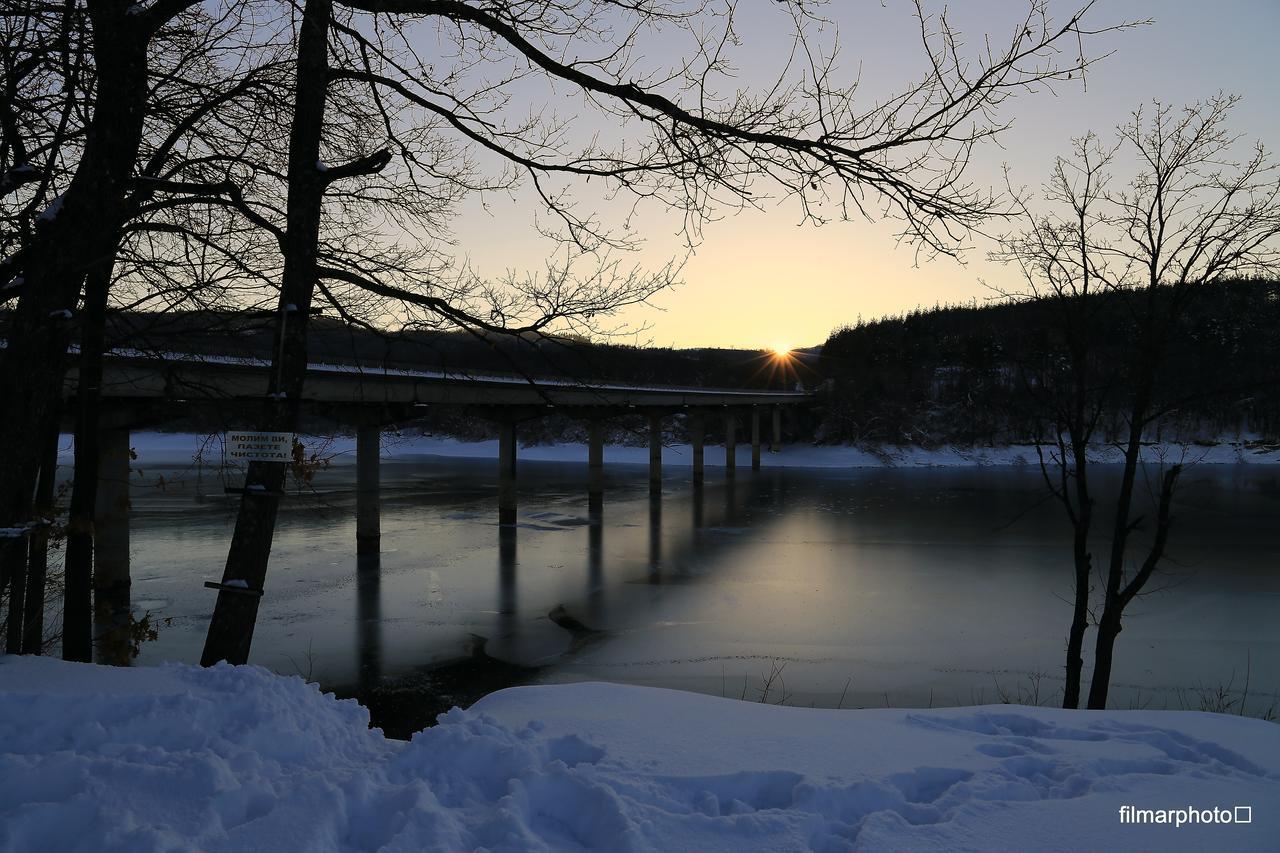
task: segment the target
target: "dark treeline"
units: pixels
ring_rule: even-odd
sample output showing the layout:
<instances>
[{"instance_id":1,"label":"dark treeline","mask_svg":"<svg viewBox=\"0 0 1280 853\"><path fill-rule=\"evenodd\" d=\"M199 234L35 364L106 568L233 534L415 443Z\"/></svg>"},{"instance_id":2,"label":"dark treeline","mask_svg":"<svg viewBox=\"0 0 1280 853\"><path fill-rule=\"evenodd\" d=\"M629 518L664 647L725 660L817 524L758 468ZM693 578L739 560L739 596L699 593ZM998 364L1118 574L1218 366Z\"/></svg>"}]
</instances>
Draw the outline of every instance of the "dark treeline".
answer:
<instances>
[{"instance_id":1,"label":"dark treeline","mask_svg":"<svg viewBox=\"0 0 1280 853\"><path fill-rule=\"evenodd\" d=\"M361 328L322 314L311 319L308 346L309 361L463 373L522 375L527 377L733 388L780 389L791 386L776 369L770 369L770 353L761 350L718 348L678 348L632 345L539 334L519 337L468 330L448 331L426 329L391 332ZM190 311L167 313L120 312L108 316L105 344L109 350L135 350L162 360L171 353L272 359L275 313ZM0 315L0 336L4 335L9 317Z\"/></svg>"},{"instance_id":2,"label":"dark treeline","mask_svg":"<svg viewBox=\"0 0 1280 853\"><path fill-rule=\"evenodd\" d=\"M460 331L408 330L398 333L372 332L321 315L313 319L309 347L311 361L483 374L522 374L528 377L734 388L789 389L798 381L811 388L823 383L817 417L796 422L796 440L923 445L1022 443L1045 437L1044 399L1052 394L1063 347L1046 299L924 309L841 328L819 350L798 352L790 370L779 370L768 352L748 349L651 347L541 336L525 339ZM1275 442L1280 428L1280 281L1234 280L1202 289L1171 348L1159 397L1171 410L1156 426L1150 438L1201 442L1244 433ZM139 350L161 358L174 352L271 359L273 316L207 312L115 313L108 324L108 347ZM1105 293L1096 331L1102 365L1118 378L1110 392L1117 405L1103 423L1104 440L1113 440L1122 431L1121 403L1126 397L1121 351L1132 334L1130 315L1121 296ZM467 418L444 412L424 426L468 437L488 437ZM577 438L569 420L549 422L526 430L526 439L548 441Z\"/></svg>"},{"instance_id":3,"label":"dark treeline","mask_svg":"<svg viewBox=\"0 0 1280 853\"><path fill-rule=\"evenodd\" d=\"M579 337L489 335L469 330L407 329L396 332L355 327L331 316L313 316L308 341L309 360L314 363L350 364L412 370L437 370L456 375L512 375L543 379L742 389L791 390L797 381L812 388L821 377L807 365L816 361L816 351L798 350L785 368L770 351L730 348L670 348L585 340ZM108 315L105 345L109 351L139 353L160 362L177 354L271 360L275 316L271 313L192 311L186 312L119 312ZM445 406L424 408L415 423L399 424L405 430L447 435L466 440L496 439L497 427L490 419L466 409ZM551 411L521 423L518 436L524 445L586 441L586 424L571 415ZM248 425L240 411L231 408L215 416L207 409L166 422L161 429L213 433ZM647 417L617 416L608 424L608 442L639 445L647 441ZM816 423L808 412L787 414L784 431L793 440L811 440ZM307 416L300 425L303 430L320 434L348 430L350 426L322 416ZM686 424L679 419L668 419L671 441L687 441ZM707 441L718 444L721 433L712 429ZM0 336L4 335L8 317L0 314Z\"/></svg>"},{"instance_id":4,"label":"dark treeline","mask_svg":"<svg viewBox=\"0 0 1280 853\"><path fill-rule=\"evenodd\" d=\"M930 309L845 327L832 334L821 352L820 371L827 379L827 407L818 438L828 442L875 442L918 445L1019 443L1047 437L1046 401L1062 392L1065 352L1052 301L1042 299ZM1170 346L1156 395L1168 412L1152 427L1150 438L1194 442L1245 433L1276 441L1280 427L1280 281L1234 280L1203 287L1192 301ZM1125 429L1121 413L1129 392L1123 353L1134 335L1134 315L1129 299L1122 293L1102 293L1094 330L1099 376L1110 404L1101 424L1103 441L1115 440Z\"/></svg>"}]
</instances>

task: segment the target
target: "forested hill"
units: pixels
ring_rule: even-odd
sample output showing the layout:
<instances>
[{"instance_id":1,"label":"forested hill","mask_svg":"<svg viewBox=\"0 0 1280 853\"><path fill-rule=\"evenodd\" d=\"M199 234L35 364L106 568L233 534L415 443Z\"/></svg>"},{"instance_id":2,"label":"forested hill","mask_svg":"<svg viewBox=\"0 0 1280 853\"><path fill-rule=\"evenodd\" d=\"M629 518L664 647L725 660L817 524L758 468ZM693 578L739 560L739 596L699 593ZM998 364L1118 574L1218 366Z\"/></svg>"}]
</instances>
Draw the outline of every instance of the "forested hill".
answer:
<instances>
[{"instance_id":1,"label":"forested hill","mask_svg":"<svg viewBox=\"0 0 1280 853\"><path fill-rule=\"evenodd\" d=\"M331 316L319 315L310 319L309 356L313 362L357 363L398 368L485 374L522 374L530 376L652 384L736 388L780 388L780 380L769 371L769 354L761 350L706 348L661 348L543 336L481 335L465 331L417 330L386 331L355 327ZM182 311L178 312L117 312L109 315L106 334L108 348L133 348L162 358L168 353L210 354L271 359L275 316L266 312ZM0 312L0 338L7 332L8 316Z\"/></svg>"},{"instance_id":2,"label":"forested hill","mask_svg":"<svg viewBox=\"0 0 1280 853\"><path fill-rule=\"evenodd\" d=\"M743 349L658 348L551 338L525 339L428 330L388 333L352 327L333 317L312 317L311 360L478 373L523 373L533 376L729 388L790 388L797 382L820 391L815 411L788 420L789 439L829 442L918 445L1022 443L1052 428L1047 414L1064 361L1064 346L1053 305L1042 300L922 310L837 329L822 347L799 352L784 370L769 352ZM1214 441L1238 436L1280 441L1280 281L1231 281L1200 290L1170 344L1157 393L1160 403L1173 407L1149 437L1188 441ZM161 357L174 351L271 358L271 317L215 312L117 313L109 321L108 345L143 349ZM1104 441L1120 434L1128 391L1125 367L1134 330L1132 316L1123 298L1101 303L1091 330L1096 346L1096 379L1106 386L1108 410L1102 422ZM557 427L552 424L543 440L557 440ZM8 319L0 314L0 336Z\"/></svg>"},{"instance_id":3,"label":"forested hill","mask_svg":"<svg viewBox=\"0 0 1280 853\"><path fill-rule=\"evenodd\" d=\"M1029 440L1038 429L1049 429L1046 413L1064 365L1063 341L1053 304L1044 300L918 311L843 328L833 333L823 348L819 369L827 380L827 406L818 438L823 441L934 445L944 443L1011 443ZM1192 441L1239 435L1275 440L1280 433L1280 281L1236 280L1202 288L1196 295L1170 343L1157 390L1158 402L1174 408L1152 431L1152 438ZM1135 333L1132 303L1123 298L1100 299L1091 329L1096 348L1095 377L1107 400L1103 439L1114 437L1123 424L1121 412L1128 396L1128 345Z\"/></svg>"}]
</instances>

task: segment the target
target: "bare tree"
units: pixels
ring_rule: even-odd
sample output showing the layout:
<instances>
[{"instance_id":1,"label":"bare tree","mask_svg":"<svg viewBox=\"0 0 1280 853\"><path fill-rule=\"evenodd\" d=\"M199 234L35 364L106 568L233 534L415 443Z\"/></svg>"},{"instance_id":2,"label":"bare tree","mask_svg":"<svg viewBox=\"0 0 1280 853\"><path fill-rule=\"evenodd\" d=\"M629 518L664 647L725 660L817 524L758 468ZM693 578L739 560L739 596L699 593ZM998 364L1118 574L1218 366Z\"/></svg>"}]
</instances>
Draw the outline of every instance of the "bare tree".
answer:
<instances>
[{"instance_id":1,"label":"bare tree","mask_svg":"<svg viewBox=\"0 0 1280 853\"><path fill-rule=\"evenodd\" d=\"M1039 374L1039 392L1046 403L1050 430L1039 445L1046 484L1063 506L1073 530L1074 593L1072 621L1068 636L1064 706L1079 706L1084 639L1093 605L1098 629L1088 708L1106 707L1117 638L1125 610L1144 590L1163 561L1171 529L1173 500L1184 464L1159 461L1151 500L1154 517L1149 543L1135 544L1133 534L1148 522L1138 502L1139 475L1148 464L1142 449L1156 424L1186 402L1162 369L1170 341L1180 334L1187 309L1201 288L1234 276L1274 277L1280 270L1280 171L1261 142L1246 150L1226 126L1235 97L1221 96L1180 110L1158 102L1135 111L1108 147L1091 134L1077 141L1072 158L1058 160L1043 196L1052 211L1039 214L1023 199L1028 228L1003 240L996 257L1019 267L1032 297L1043 299L1062 344L1061 359ZM1089 455L1107 440L1098 425L1117 406L1124 414L1124 432L1114 442L1124 456L1105 560L1099 570L1101 601L1093 600L1092 557L1096 498ZM1122 364L1102 364L1097 320L1104 310L1121 310L1129 331L1128 340L1104 342L1127 353ZM1114 171L1123 164L1134 175L1123 187L1115 184Z\"/></svg>"},{"instance_id":2,"label":"bare tree","mask_svg":"<svg viewBox=\"0 0 1280 853\"><path fill-rule=\"evenodd\" d=\"M14 1L0 12L0 193L0 305L17 296L25 280L19 273L42 224L41 213L66 190L76 160L83 151L83 133L87 118L82 96L93 74L87 58L84 11L74 4L61 5ZM8 650L17 652L23 641L25 614L42 609L45 573L41 559L48 527L44 512L36 512L0 536L0 597L8 592ZM47 467L41 448L56 438L56 414L27 450L32 468ZM49 471L41 477L42 487L53 480ZM3 369L15 371L11 361ZM28 573L28 559L35 563Z\"/></svg>"},{"instance_id":3,"label":"bare tree","mask_svg":"<svg viewBox=\"0 0 1280 853\"><path fill-rule=\"evenodd\" d=\"M164 152L166 141L200 139L202 120L229 88L188 89L166 108L154 74L173 22L197 5L191 0L85 0L48 13L39 53L53 59L10 79L23 82L12 101L33 116L41 99L61 105L65 122L28 122L39 145L6 131L5 190L28 206L29 233L0 266L0 302L18 298L0 371L0 397L14 414L0 424L0 525L30 529L39 448L58 421L66 351L79 322L84 395L78 404L78 432L87 439L95 424L94 359L103 351L102 322L113 289L155 281L145 299L201 300L236 287L208 287L210 268L240 266L238 304L259 303L279 270L276 310L279 361L264 423L295 423L297 388L305 371L307 318L316 293L352 323L447 321L483 333L542 333L558 323L585 328L606 312L645 298L674 279L675 265L649 271L623 266L609 251L632 248L636 240L573 202L572 187L588 181L681 211L692 241L706 216L729 207L763 204L762 182L796 198L806 218L883 214L901 219L905 235L930 251L955 252L967 228L1001 208L998 199L963 178L974 147L1005 127L995 111L1010 94L1081 76L1090 65L1082 40L1103 30L1084 26L1090 2L1063 23L1052 22L1045 0L1031 0L998 50L989 42L969 56L945 17L915 6L928 73L872 107L857 108L855 83L835 85L835 54L816 41L818 3L780 3L796 32L792 63L766 92L732 95L733 5L696 0L568 0L475 4L458 0L374 0L301 8L293 96L284 106L292 127L288 150L213 148L178 171ZM550 213L541 227L567 251L541 275L490 283L447 265L435 245L405 243L406 224L441 233L452 204L462 193L508 186L525 179ZM80 530L70 563L67 657L88 657L86 531ZM566 90L617 133L613 143L583 137L545 106ZM687 36L696 49L675 69L640 68L638 46L661 31ZM198 218L214 210L235 211L249 254L240 254ZM261 6L230 0L204 6L213 22L238 15L258 25L271 19ZM238 536L227 572L266 561L272 522L251 549ZM91 506L92 449L86 441L72 531ZM246 184L275 180L289 197L286 210L247 193ZM193 116L177 122L148 156L149 116ZM453 49L441 62L422 62L417 47L426 35ZM30 177L34 152L63 166L59 179ZM386 216L382 233L358 224L374 208ZM498 163L496 171L481 175L473 155ZM206 255L192 263L185 250L194 244ZM247 35L240 49L249 55L260 47ZM319 28L318 49L305 35Z\"/></svg>"},{"instance_id":4,"label":"bare tree","mask_svg":"<svg viewBox=\"0 0 1280 853\"><path fill-rule=\"evenodd\" d=\"M127 93L139 112L95 126L86 117L102 85L91 72L100 55L88 11L72 3L44 25L52 33L39 40L26 32L51 14L37 3L19 35L2 43L4 65L20 67L25 75L5 78L19 97L6 104L5 163L43 151L43 180L21 182L4 198L3 215L14 227L5 231L7 256L4 272L11 286L0 292L0 302L19 298L15 329L7 348L5 380L19 387L56 379L55 398L61 394L61 356L30 371L20 341L25 307L42 297L25 286L49 258L48 231L64 211L77 168L84 165L86 138L118 135L116 124L141 127L124 179L114 182L110 191L123 193L114 222L109 206L93 224L103 254L76 267L74 243L52 257L69 265L59 283L67 286L72 307L35 320L33 347L51 343L46 332L76 343L77 395L73 408L76 462L67 540L63 656L88 660L92 648L93 520L96 493L100 382L108 312L112 307L252 305L247 293L272 289L271 267L262 243L270 243L275 187L264 187L259 173L281 173L280 162L272 160L272 122L280 125L286 68L276 55L289 41L288 21L272 22L249 2L221 4L151 6L144 17L140 5L125 13L131 39L144 41L141 94ZM73 104L50 130L49 89ZM80 201L104 188L84 177ZM44 416L45 428L57 431L57 405ZM103 54L115 63L121 56L104 48ZM44 602L28 601L28 610L38 610ZM19 548L8 562L19 568ZM44 66L31 60L28 56L44 56ZM22 474L16 462L8 473Z\"/></svg>"},{"instance_id":5,"label":"bare tree","mask_svg":"<svg viewBox=\"0 0 1280 853\"><path fill-rule=\"evenodd\" d=\"M1100 147L1092 134L1076 141L1072 159L1059 158L1043 191L1044 200L1061 211L1038 219L1024 203L1022 213L1029 221L1027 231L1005 239L996 258L1019 266L1030 291L1024 295L1040 301L1048 314L1048 326L1056 336L1043 363L1023 367L1029 391L1049 422L1048 434L1040 427L1035 438L1041 472L1050 491L1062 505L1073 531L1073 618L1068 632L1063 707L1079 707L1084 640L1089 625L1093 567L1090 546L1094 507L1088 453L1097 441L1099 426L1113 401L1114 372L1097 363L1094 326L1107 305L1108 288L1094 275L1096 234L1101 228L1099 211L1106 191L1106 169L1115 152Z\"/></svg>"},{"instance_id":6,"label":"bare tree","mask_svg":"<svg viewBox=\"0 0 1280 853\"><path fill-rule=\"evenodd\" d=\"M59 5L17 0L6 4L0 16L0 84L0 210L0 254L0 286L9 285L24 247L31 241L37 217L49 201L64 190L74 164L82 150L81 140L88 117L84 95L93 71L87 53L84 10L73 4Z\"/></svg>"},{"instance_id":7,"label":"bare tree","mask_svg":"<svg viewBox=\"0 0 1280 853\"><path fill-rule=\"evenodd\" d=\"M209 253L221 260L236 257L242 271L252 259L254 240L246 240L220 205L209 205L202 196L217 186L246 208L243 189L226 181L227 164L246 149L253 121L237 127L236 120L268 103L279 64L269 59L271 44L259 20L249 25L245 7L233 5L216 17L199 8L182 10L150 36L150 49L156 56L147 63L143 131L137 142L138 163L130 169L132 176L120 212L123 219L110 229L118 242L86 269L73 328L77 336L77 395L74 407L75 467L66 544L63 655L85 661L91 656L93 597L109 602L113 597L96 580L93 569L94 519L97 487L101 381L107 318L113 286L125 281L116 296L138 293L138 270L166 266L166 252L176 246L190 258L192 241L201 249L202 269L187 281L169 271L167 293L200 291L209 299ZM252 28L259 40L252 52L245 48L243 34ZM192 223L189 213L194 203L204 209ZM211 149L210 126L221 128Z\"/></svg>"},{"instance_id":8,"label":"bare tree","mask_svg":"<svg viewBox=\"0 0 1280 853\"><path fill-rule=\"evenodd\" d=\"M64 72L64 99L74 104L91 90L92 112L84 126L73 174L62 191L35 216L29 239L6 261L0 281L3 297L18 297L0 373L0 398L5 401L7 416L0 424L0 442L7 450L0 460L0 518L8 528L31 528L33 495L41 448L58 421L65 360L84 281L91 271L107 282L125 217L125 200L131 184L146 113L148 90L148 51L156 34L193 0L159 0L143 8L122 0L88 0L83 10L76 3L65 4L65 31L77 34L73 43L91 45L92 82L81 85L72 73ZM73 632L63 656L88 659L88 637ZM62 157L64 151L49 149L48 158ZM44 84L35 78L36 92Z\"/></svg>"},{"instance_id":9,"label":"bare tree","mask_svg":"<svg viewBox=\"0 0 1280 853\"><path fill-rule=\"evenodd\" d=\"M715 9L707 2L576 0L474 4L452 0L345 0L307 0L302 12L288 169L288 207L275 362L262 427L290 432L296 427L306 363L307 323L316 290L336 304L332 287L339 285L423 309L470 329L514 333L540 332L556 321L583 319L648 296L665 279L627 274L621 281L576 280L558 271L509 297L497 289L478 289L488 316L465 305L476 288L439 292L439 281L413 264L373 265L374 253L341 243L349 265L320 260L335 244L323 239L326 197L358 204L391 165L417 190L416 176L432 173L419 156L422 142L442 134L497 159L504 171L492 184L503 185L509 173L525 175L558 226L546 233L585 254L634 244L573 204L566 182L597 179L614 189L682 211L692 240L703 218L722 206L758 204L755 185L763 178L798 200L805 216L816 221L829 201L842 216L876 212L900 218L906 236L932 251L953 252L963 231L1000 209L996 197L971 187L963 177L974 147L1002 129L993 112L1011 93L1081 75L1092 63L1083 52L1085 6L1062 25L1051 22L1044 2L1032 1L1005 48L967 57L946 19L916 10L930 73L885 102L858 110L854 86L833 85L834 60L811 41L809 4L784 4L795 27L797 75L787 72L768 93L724 98L729 77L726 50L735 41L730 3L720 36L706 36ZM285 464L252 462L202 662L246 661L272 540ZM576 146L567 124L529 98L531 89L549 100L565 87L620 135L611 147L595 136ZM325 109L352 89L361 84L385 131L379 150L328 122ZM661 28L682 30L697 46L694 57L675 69L639 69L636 59L643 36ZM453 46L449 62L426 63L416 45L431 37ZM342 165L328 166L325 149L342 154Z\"/></svg>"}]
</instances>

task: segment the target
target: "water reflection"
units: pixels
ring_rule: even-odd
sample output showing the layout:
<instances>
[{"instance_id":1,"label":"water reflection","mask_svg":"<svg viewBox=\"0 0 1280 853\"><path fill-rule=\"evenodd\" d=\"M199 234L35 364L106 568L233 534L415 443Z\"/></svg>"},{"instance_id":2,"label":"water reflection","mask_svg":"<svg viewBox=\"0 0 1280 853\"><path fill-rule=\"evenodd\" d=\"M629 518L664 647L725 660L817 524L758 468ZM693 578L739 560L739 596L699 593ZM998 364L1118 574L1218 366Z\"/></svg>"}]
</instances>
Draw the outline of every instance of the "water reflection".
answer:
<instances>
[{"instance_id":1,"label":"water reflection","mask_svg":"<svg viewBox=\"0 0 1280 853\"><path fill-rule=\"evenodd\" d=\"M381 553L373 553L357 556L357 606L358 680L361 691L366 691L377 685L382 676L383 663L381 581Z\"/></svg>"},{"instance_id":2,"label":"water reflection","mask_svg":"<svg viewBox=\"0 0 1280 853\"><path fill-rule=\"evenodd\" d=\"M580 466L531 465L521 470L524 525L495 527L496 497L475 485L492 464L437 461L388 466L380 563L361 563L353 579L354 513L337 487L326 494L325 516L304 505L283 516L272 558L271 590L255 633L255 661L292 674L314 645L315 677L328 684L395 678L409 670L468 656L468 637L489 637L488 654L509 667L538 667L538 678L591 678L721 691L722 679L759 675L759 659L786 658L789 691L820 704L835 704L851 674L850 704L926 704L933 688L940 703L993 697L992 669L1018 674L1058 671L1066 622L1061 597L1069 594L1070 541L1058 507L1044 503L1038 470L768 471L696 484L670 476L661 501L650 500L644 466L611 469L607 532L602 511L592 513ZM1244 669L1250 652L1254 682L1280 683L1280 627L1272 611L1280 586L1275 564L1277 474L1261 468L1237 475L1206 466L1178 500L1179 523L1171 544L1178 588L1139 603L1123 635L1116 681L1149 690L1206 683ZM209 608L196 579L223 558L230 525L206 506L168 494L136 499L134 606L176 621L143 649L142 662L197 659ZM588 636L569 619L602 633L590 647L571 638Z\"/></svg>"},{"instance_id":3,"label":"water reflection","mask_svg":"<svg viewBox=\"0 0 1280 853\"><path fill-rule=\"evenodd\" d=\"M593 624L598 622L601 616L604 597L603 544L603 525L600 519L596 518L589 521L588 530L587 567L588 571L587 588L587 598L588 612Z\"/></svg>"},{"instance_id":4,"label":"water reflection","mask_svg":"<svg viewBox=\"0 0 1280 853\"><path fill-rule=\"evenodd\" d=\"M499 593L498 609L499 619L499 635L504 638L511 638L516 634L517 604L517 527L513 525L498 525L499 543L498 565Z\"/></svg>"},{"instance_id":5,"label":"water reflection","mask_svg":"<svg viewBox=\"0 0 1280 853\"><path fill-rule=\"evenodd\" d=\"M651 495L649 500L648 527L648 579L651 584L658 584L662 582L662 499L660 495Z\"/></svg>"}]
</instances>

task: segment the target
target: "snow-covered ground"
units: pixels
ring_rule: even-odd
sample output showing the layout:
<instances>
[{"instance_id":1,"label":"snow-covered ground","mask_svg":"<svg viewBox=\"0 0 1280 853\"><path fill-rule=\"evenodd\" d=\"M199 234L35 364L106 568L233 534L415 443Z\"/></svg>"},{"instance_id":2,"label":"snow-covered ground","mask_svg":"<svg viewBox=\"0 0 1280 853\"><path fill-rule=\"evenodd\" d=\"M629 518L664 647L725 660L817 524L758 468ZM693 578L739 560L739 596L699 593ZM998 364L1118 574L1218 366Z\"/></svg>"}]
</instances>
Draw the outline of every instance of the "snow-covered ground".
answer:
<instances>
[{"instance_id":1,"label":"snow-covered ground","mask_svg":"<svg viewBox=\"0 0 1280 853\"><path fill-rule=\"evenodd\" d=\"M1036 448L1029 445L982 447L945 446L933 449L889 446L870 448L865 447L798 444L784 445L779 453L763 452L764 467L840 469L878 467L954 467L984 465L1037 465ZM1226 441L1212 445L1151 445L1143 451L1148 459L1205 464L1280 464L1280 448L1236 441ZM219 464L222 459L221 437L186 433L135 432L130 441L139 454L139 464L187 464L202 449L206 464ZM431 457L497 458L497 440L469 442L438 436L397 436L388 432L383 439L383 454L386 459L406 461ZM587 445L571 443L520 448L518 455L521 460L587 463ZM339 462L354 461L355 441L350 437L325 438L303 437L304 444ZM605 448L605 463L648 464L648 448L610 445ZM664 466L685 467L693 465L690 445L675 444L663 447ZM708 445L705 449L705 464L709 467L725 466L724 446ZM1099 447L1094 455L1099 462L1121 462L1120 453L1112 447ZM750 445L744 443L737 448L736 465L750 466Z\"/></svg>"},{"instance_id":2,"label":"snow-covered ground","mask_svg":"<svg viewBox=\"0 0 1280 853\"><path fill-rule=\"evenodd\" d=\"M114 669L42 659L6 657L0 661L0 844L4 850L264 850L601 850L605 851L1188 850L1274 851L1280 834L1280 726L1258 720L1190 712L1079 712L1006 706L935 710L834 711L768 706L657 689L591 683L517 688L494 693L468 711L453 710L408 743L385 740L354 701L337 701L300 680L249 667ZM1150 811L1173 822L1152 825L1121 822L1124 806ZM1251 807L1251 824L1187 822L1196 817L1242 816Z\"/></svg>"}]
</instances>

